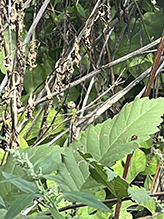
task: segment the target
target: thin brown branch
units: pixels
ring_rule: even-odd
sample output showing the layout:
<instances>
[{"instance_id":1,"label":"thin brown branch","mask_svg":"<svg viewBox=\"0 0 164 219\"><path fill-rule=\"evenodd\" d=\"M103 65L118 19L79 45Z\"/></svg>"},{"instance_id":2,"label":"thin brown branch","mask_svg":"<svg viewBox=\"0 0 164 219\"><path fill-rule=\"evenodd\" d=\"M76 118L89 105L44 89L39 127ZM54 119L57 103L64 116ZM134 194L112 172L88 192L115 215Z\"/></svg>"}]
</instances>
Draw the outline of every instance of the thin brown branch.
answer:
<instances>
[{"instance_id":1,"label":"thin brown branch","mask_svg":"<svg viewBox=\"0 0 164 219\"><path fill-rule=\"evenodd\" d=\"M143 54L146 50L151 48L158 44L159 43L161 38L158 38L158 39L151 43L131 53L109 63L105 65L104 65L97 69L91 72L79 79L73 82L68 85L63 89L60 91L62 92L68 89L76 86L90 78L94 77L95 76L104 70L109 69L109 68L114 66L135 56ZM35 100L35 105L37 105L47 100L47 97L42 97L44 98L41 98L36 101ZM53 91L52 96L55 96L59 94L61 92L54 92ZM55 71L54 70L51 74L55 73ZM20 110L22 110L21 108Z\"/></svg>"},{"instance_id":2,"label":"thin brown branch","mask_svg":"<svg viewBox=\"0 0 164 219\"><path fill-rule=\"evenodd\" d=\"M60 207L59 212L67 211L66 210L78 208L87 206L88 205L80 204L72 204L74 205L69 205L61 208ZM115 203L119 200L116 198L112 198L114 199L108 199L100 201L105 204L114 203ZM156 192L158 193L150 194L151 197L164 196L164 192ZM121 201L131 200L131 197L125 197L121 199L123 200Z\"/></svg>"},{"instance_id":3,"label":"thin brown branch","mask_svg":"<svg viewBox=\"0 0 164 219\"><path fill-rule=\"evenodd\" d=\"M127 157L124 169L123 176L124 179L127 179L128 174L132 158L133 154L133 153L129 154L128 153ZM115 215L115 219L119 219L120 211L121 207L121 203L119 200L116 205ZM133 135L131 138L131 141L133 141L137 139L137 136Z\"/></svg>"},{"instance_id":4,"label":"thin brown branch","mask_svg":"<svg viewBox=\"0 0 164 219\"><path fill-rule=\"evenodd\" d=\"M160 60L161 57L163 52L164 46L164 30L160 41L160 42L157 52L152 68L150 74L149 78L145 91L143 95L143 97L145 97L149 96L151 91L151 87L154 81L156 72L158 68Z\"/></svg>"}]
</instances>

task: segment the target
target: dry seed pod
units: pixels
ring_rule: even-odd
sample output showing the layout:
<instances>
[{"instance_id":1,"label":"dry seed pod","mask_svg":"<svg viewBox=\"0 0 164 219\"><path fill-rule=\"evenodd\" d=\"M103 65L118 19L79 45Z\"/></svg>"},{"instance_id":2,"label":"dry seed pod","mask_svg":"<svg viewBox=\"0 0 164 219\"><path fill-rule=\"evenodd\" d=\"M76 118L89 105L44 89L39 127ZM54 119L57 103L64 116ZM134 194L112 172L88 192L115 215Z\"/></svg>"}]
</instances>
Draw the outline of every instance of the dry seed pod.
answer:
<instances>
[{"instance_id":1,"label":"dry seed pod","mask_svg":"<svg viewBox=\"0 0 164 219\"><path fill-rule=\"evenodd\" d=\"M75 63L78 68L80 63L81 57L79 53L79 46L78 41L76 36L73 44L68 50L63 52L63 56L57 61L55 66L56 70L56 74L55 87L54 86L55 91L60 91L63 87L64 89L66 85L69 84L70 80L71 77L74 71L74 67L73 66ZM64 93L59 93L61 94L57 96L60 101Z\"/></svg>"},{"instance_id":2,"label":"dry seed pod","mask_svg":"<svg viewBox=\"0 0 164 219\"><path fill-rule=\"evenodd\" d=\"M39 42L37 46L36 46L34 41L33 41L29 49L28 61L27 62L30 67L30 71L37 66L35 63L37 54L38 48L40 45L40 44Z\"/></svg>"},{"instance_id":3,"label":"dry seed pod","mask_svg":"<svg viewBox=\"0 0 164 219\"><path fill-rule=\"evenodd\" d=\"M11 26L11 30L14 30L16 26L15 23L17 20L17 13L16 6L15 1L11 7L10 21L11 23L10 28Z\"/></svg>"}]
</instances>

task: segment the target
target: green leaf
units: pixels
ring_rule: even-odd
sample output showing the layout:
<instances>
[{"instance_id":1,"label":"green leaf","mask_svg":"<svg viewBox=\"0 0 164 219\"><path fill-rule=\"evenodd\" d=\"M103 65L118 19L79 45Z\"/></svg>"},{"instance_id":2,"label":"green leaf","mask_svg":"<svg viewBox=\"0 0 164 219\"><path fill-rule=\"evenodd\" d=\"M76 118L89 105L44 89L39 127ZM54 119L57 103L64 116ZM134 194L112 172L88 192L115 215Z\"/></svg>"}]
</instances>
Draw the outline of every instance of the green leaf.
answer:
<instances>
[{"instance_id":1,"label":"green leaf","mask_svg":"<svg viewBox=\"0 0 164 219\"><path fill-rule=\"evenodd\" d=\"M16 186L21 190L24 192L29 193L37 193L38 191L36 184L32 182L30 182L10 173L2 172L2 175L10 182Z\"/></svg>"},{"instance_id":2,"label":"green leaf","mask_svg":"<svg viewBox=\"0 0 164 219\"><path fill-rule=\"evenodd\" d=\"M35 163L35 165L34 163L36 169L40 167L42 170L42 172L47 173L51 173L52 171L52 163L54 163L54 156L53 154L50 154L46 155L42 157L39 158Z\"/></svg>"},{"instance_id":3,"label":"green leaf","mask_svg":"<svg viewBox=\"0 0 164 219\"><path fill-rule=\"evenodd\" d=\"M116 173L121 176L123 176L124 169L123 166L122 162L124 161L125 164L125 161L126 157L122 160L117 161L115 165L111 167L114 171Z\"/></svg>"},{"instance_id":4,"label":"green leaf","mask_svg":"<svg viewBox=\"0 0 164 219\"><path fill-rule=\"evenodd\" d=\"M27 174L26 170L22 169L21 167L17 165L15 158L11 155L5 164L1 167L0 172L0 182L2 181L4 182L0 184L1 189L0 190L0 194L5 202L6 206L11 206L12 202L14 201L16 196L21 194L24 192L38 192L35 184L33 179L29 176ZM51 174L53 171L58 170L61 163L62 163L61 156L61 151L65 152L58 146L54 145L50 146L46 145L42 145L35 148L21 148L17 150L21 153L27 153L28 157L30 161L34 166L34 170L37 171L41 166L43 175ZM44 162L46 162L46 160L51 154L51 164L47 170L46 164L44 168ZM8 179L5 179L3 175L2 176L2 171L6 172L11 174Z\"/></svg>"},{"instance_id":5,"label":"green leaf","mask_svg":"<svg viewBox=\"0 0 164 219\"><path fill-rule=\"evenodd\" d=\"M139 17L136 21L136 18L133 18L130 23L129 30L129 33L131 36L128 40L125 36L122 40L118 50L116 58L119 57L121 57L125 55L130 52L132 52L140 48L140 44L138 43L142 38L142 46L143 46L149 43L150 41L147 35L143 26L143 22L144 22L145 25L148 33L149 33L150 37L154 40L160 37L161 37L162 31L163 27L164 29L164 23L163 25L162 20L163 22L164 16L163 10L157 11L152 10L154 11L152 12L150 12L144 13L143 18L142 16L143 21L142 23L140 18ZM162 27L156 24L161 24L162 23ZM132 28L133 28L132 34L130 31ZM135 29L134 27L135 24Z\"/></svg>"},{"instance_id":6,"label":"green leaf","mask_svg":"<svg viewBox=\"0 0 164 219\"><path fill-rule=\"evenodd\" d=\"M4 74L8 73L7 72L7 68L3 62L3 60L6 64L6 54L4 50L4 49L1 48L0 51L0 71ZM8 30L7 28L3 30L3 34L5 39L5 50L7 51L11 51L9 50L10 46L10 42L11 44L9 37ZM12 35L12 45L13 51L14 49L15 51L16 45L16 41L14 40L15 38L15 33L13 30ZM12 54L14 54L14 51L13 52L12 50Z\"/></svg>"},{"instance_id":7,"label":"green leaf","mask_svg":"<svg viewBox=\"0 0 164 219\"><path fill-rule=\"evenodd\" d=\"M0 219L4 219L5 215L6 215L7 211L6 209L0 209Z\"/></svg>"},{"instance_id":8,"label":"green leaf","mask_svg":"<svg viewBox=\"0 0 164 219\"><path fill-rule=\"evenodd\" d=\"M5 152L1 147L0 150L0 160L1 162L4 157L5 153ZM4 161L5 163L6 159L6 157Z\"/></svg>"},{"instance_id":9,"label":"green leaf","mask_svg":"<svg viewBox=\"0 0 164 219\"><path fill-rule=\"evenodd\" d=\"M149 56L147 56L148 58L143 58L145 57L137 58L139 57L132 59L132 60L129 65L127 60L128 70L135 78L137 77L145 71L150 67L152 66L152 61L153 60L149 59Z\"/></svg>"},{"instance_id":10,"label":"green leaf","mask_svg":"<svg viewBox=\"0 0 164 219\"><path fill-rule=\"evenodd\" d=\"M55 209L50 208L47 210L49 210L53 217L54 218L60 219L64 219L64 217Z\"/></svg>"},{"instance_id":11,"label":"green leaf","mask_svg":"<svg viewBox=\"0 0 164 219\"><path fill-rule=\"evenodd\" d=\"M60 184L66 185L65 181L64 181L58 177L53 175L43 175L42 177L48 180L54 181Z\"/></svg>"},{"instance_id":12,"label":"green leaf","mask_svg":"<svg viewBox=\"0 0 164 219\"><path fill-rule=\"evenodd\" d=\"M26 140L21 136L19 137L20 139L20 148L28 148L28 144Z\"/></svg>"},{"instance_id":13,"label":"green leaf","mask_svg":"<svg viewBox=\"0 0 164 219\"><path fill-rule=\"evenodd\" d=\"M52 219L52 216L50 215L45 215L49 213L50 212L39 212L39 214L38 212L36 216L35 214L33 215L25 215L27 216L23 215L18 215L13 219Z\"/></svg>"},{"instance_id":14,"label":"green leaf","mask_svg":"<svg viewBox=\"0 0 164 219\"><path fill-rule=\"evenodd\" d=\"M154 175L157 169L157 168L159 162L159 158L158 160L157 156L153 156L153 158L151 152L149 149L149 153L146 153L145 151L146 163L149 164L145 166L147 167L143 170L144 171L140 173L143 175Z\"/></svg>"},{"instance_id":15,"label":"green leaf","mask_svg":"<svg viewBox=\"0 0 164 219\"><path fill-rule=\"evenodd\" d=\"M141 143L140 144L140 148L151 148L152 146L152 139L151 138L149 139L148 140Z\"/></svg>"},{"instance_id":16,"label":"green leaf","mask_svg":"<svg viewBox=\"0 0 164 219\"><path fill-rule=\"evenodd\" d=\"M26 71L26 73L24 77L24 87L27 93L29 93L33 92L34 89L40 84L44 81L47 75L46 74L47 70L46 72L45 70L42 66L42 65L39 64L35 67L37 68L32 69L32 70L31 72L28 68ZM50 73L52 70L51 68ZM40 72L39 74L37 73Z\"/></svg>"},{"instance_id":17,"label":"green leaf","mask_svg":"<svg viewBox=\"0 0 164 219\"><path fill-rule=\"evenodd\" d=\"M34 148L19 149L22 154L23 152L28 154L28 156L29 160L33 163L36 171L40 168L42 169L42 173L46 175L52 173L53 171L58 169L58 164L59 166L62 160L61 155L61 154L63 150L57 145L48 146L48 144L47 144Z\"/></svg>"},{"instance_id":18,"label":"green leaf","mask_svg":"<svg viewBox=\"0 0 164 219\"><path fill-rule=\"evenodd\" d=\"M5 203L2 197L0 195L0 205L3 205L1 206L6 207Z\"/></svg>"},{"instance_id":19,"label":"green leaf","mask_svg":"<svg viewBox=\"0 0 164 219\"><path fill-rule=\"evenodd\" d=\"M70 192L66 192L60 197L59 202L61 199L65 199L71 202L79 202L88 206L90 206L97 209L104 211L106 211L111 212L111 211L108 207L98 200L91 194L77 191L72 191Z\"/></svg>"},{"instance_id":20,"label":"green leaf","mask_svg":"<svg viewBox=\"0 0 164 219\"><path fill-rule=\"evenodd\" d=\"M94 159L104 165L109 167L113 166L115 162L121 159L126 155L130 153L139 147L139 143L143 142L150 138L150 135L154 133L158 130L157 125L159 125L162 120L160 117L163 113L164 103L163 98L154 99L150 100L148 98L144 98L140 99L137 97L134 101L124 106L120 113L111 120L111 119L106 120L104 123L96 125L95 127L91 125L88 127L82 135L79 141L75 141L71 144L74 149L78 149L77 148L85 153L90 153ZM137 140L131 142L131 138L133 135L137 135Z\"/></svg>"},{"instance_id":21,"label":"green leaf","mask_svg":"<svg viewBox=\"0 0 164 219\"><path fill-rule=\"evenodd\" d=\"M55 0L54 3L53 7L54 7L62 0Z\"/></svg>"},{"instance_id":22,"label":"green leaf","mask_svg":"<svg viewBox=\"0 0 164 219\"><path fill-rule=\"evenodd\" d=\"M130 184L132 182L139 173L145 170L147 162L146 161L146 157L143 151L139 149L136 149L132 157L132 158L128 174L127 180Z\"/></svg>"},{"instance_id":23,"label":"green leaf","mask_svg":"<svg viewBox=\"0 0 164 219\"><path fill-rule=\"evenodd\" d=\"M140 188L136 186L134 186L130 188L129 187L128 191L132 198L132 200L133 200L139 204L140 205L141 205L146 208L153 214L155 211L155 200L151 197L149 196L149 192L144 189L145 188Z\"/></svg>"},{"instance_id":24,"label":"green leaf","mask_svg":"<svg viewBox=\"0 0 164 219\"><path fill-rule=\"evenodd\" d=\"M17 215L30 204L35 197L35 195L33 194L23 194L19 196L14 202L9 209L6 215L5 214L5 219L12 219Z\"/></svg>"},{"instance_id":25,"label":"green leaf","mask_svg":"<svg viewBox=\"0 0 164 219\"><path fill-rule=\"evenodd\" d=\"M82 17L86 18L85 10L84 9L81 5L81 4L78 3L76 6L78 12Z\"/></svg>"},{"instance_id":26,"label":"green leaf","mask_svg":"<svg viewBox=\"0 0 164 219\"><path fill-rule=\"evenodd\" d=\"M162 107L164 104L162 97L156 100L150 100L147 98L140 99L136 98L134 102L127 104L117 116L112 120L110 119L105 122L94 127L90 126L82 135L81 139L72 143L69 148L65 148L65 151L63 151L62 159L62 163L59 168L57 176L61 181L61 179L66 182L67 186L61 184L62 191L75 190L79 191L94 190L107 186L105 182L100 182L99 177L96 178L97 173L95 169L90 169L92 171L92 175L90 177L89 169L86 161L84 156L88 153L93 160L110 167L116 161L123 158L137 148L138 148L140 142L150 138L149 135L157 131L157 126L161 120L160 116L163 112ZM117 192L121 183L123 187L120 190L121 197L127 196L127 182L122 179L122 178L118 176L113 178L113 182L111 179L111 186L110 190L117 196ZM129 176L131 180L135 177L136 173L134 171L136 165L132 165L131 176ZM133 135L137 135L139 137L134 141L130 141ZM136 169L138 174L142 170L140 165L139 168ZM117 186L113 188L112 182L116 183ZM107 174L105 171L106 180L107 182ZM101 172L106 170L100 168ZM111 174L108 174L108 178L112 176ZM85 153L77 154L81 151ZM138 159L136 154L136 159L134 155L136 161ZM140 150L139 152L141 155L142 153ZM71 147L71 146L73 147L73 152ZM95 180L97 181L93 180L93 176Z\"/></svg>"},{"instance_id":27,"label":"green leaf","mask_svg":"<svg viewBox=\"0 0 164 219\"><path fill-rule=\"evenodd\" d=\"M5 137L1 136L0 135L0 140L2 140L6 141Z\"/></svg>"},{"instance_id":28,"label":"green leaf","mask_svg":"<svg viewBox=\"0 0 164 219\"><path fill-rule=\"evenodd\" d=\"M128 182L131 183L139 173L144 173L141 171L145 171L145 168L147 168L146 164L147 164L148 161L147 161L145 153L141 150L140 149L136 149L133 154L129 169L127 179ZM124 169L123 164L124 163L126 162L126 156L123 160L117 161L115 165L111 168L115 171L114 172L121 176L123 176Z\"/></svg>"},{"instance_id":29,"label":"green leaf","mask_svg":"<svg viewBox=\"0 0 164 219\"><path fill-rule=\"evenodd\" d=\"M152 185L153 177L154 176L147 175L145 178L144 184L144 188L148 191L150 191L151 185Z\"/></svg>"},{"instance_id":30,"label":"green leaf","mask_svg":"<svg viewBox=\"0 0 164 219\"><path fill-rule=\"evenodd\" d=\"M155 214L157 215L152 218L154 219L163 219L164 217L164 213L157 213L159 214Z\"/></svg>"},{"instance_id":31,"label":"green leaf","mask_svg":"<svg viewBox=\"0 0 164 219\"><path fill-rule=\"evenodd\" d=\"M104 186L99 183L98 183L90 176L89 167L86 161L80 156L79 152L75 150L73 152L71 147L66 147L64 148L63 149L62 162L58 169L56 177L57 177L59 181L64 181L66 185L62 184L61 183L60 187L63 192L72 191L76 191L74 190L81 191L86 191L92 193L93 193L104 187Z\"/></svg>"},{"instance_id":32,"label":"green leaf","mask_svg":"<svg viewBox=\"0 0 164 219\"><path fill-rule=\"evenodd\" d=\"M129 207L135 205L133 204L135 203L130 200L126 200L128 201L124 201L122 202L119 216L120 219L132 219L133 218L131 214L131 212L130 214L127 210ZM116 210L116 204L115 204L112 209L114 213Z\"/></svg>"},{"instance_id":33,"label":"green leaf","mask_svg":"<svg viewBox=\"0 0 164 219\"><path fill-rule=\"evenodd\" d=\"M42 121L43 115L44 117L44 112L42 112L39 118L34 125L31 130L29 135L28 135L26 139L27 141L33 139L31 138L37 137L39 133L40 127ZM55 134L61 131L62 131L65 126L65 123L64 123L59 126L57 125L60 123L64 120L64 116L60 113L59 113L55 120L54 124L51 127L52 129L58 126L59 127L55 129L52 133L53 134ZM53 108L51 108L50 112L47 119L48 120L48 124L50 125L54 117L54 115L58 112ZM32 118L31 121L30 119L21 133L20 135L22 138L30 126L32 122ZM37 115L38 111L36 110L33 114L34 118Z\"/></svg>"},{"instance_id":34,"label":"green leaf","mask_svg":"<svg viewBox=\"0 0 164 219\"><path fill-rule=\"evenodd\" d=\"M77 151L73 151L72 153L72 148L68 147L63 149L62 163L60 166L57 172L58 173L57 176L60 180L64 181L67 186L63 185L61 185L62 190L65 191L71 191L75 190L79 191L89 176L90 175L88 166L87 165L87 164L79 154Z\"/></svg>"},{"instance_id":35,"label":"green leaf","mask_svg":"<svg viewBox=\"0 0 164 219\"><path fill-rule=\"evenodd\" d=\"M90 158L89 159L89 155L91 157L92 156L87 154L83 155L82 156L89 162L90 166L90 169L91 175L97 182L102 184L109 189L111 193L119 199L123 198L128 196L128 189L129 185L128 184L125 180L105 166L98 164L94 159ZM87 155L88 157L86 157Z\"/></svg>"}]
</instances>

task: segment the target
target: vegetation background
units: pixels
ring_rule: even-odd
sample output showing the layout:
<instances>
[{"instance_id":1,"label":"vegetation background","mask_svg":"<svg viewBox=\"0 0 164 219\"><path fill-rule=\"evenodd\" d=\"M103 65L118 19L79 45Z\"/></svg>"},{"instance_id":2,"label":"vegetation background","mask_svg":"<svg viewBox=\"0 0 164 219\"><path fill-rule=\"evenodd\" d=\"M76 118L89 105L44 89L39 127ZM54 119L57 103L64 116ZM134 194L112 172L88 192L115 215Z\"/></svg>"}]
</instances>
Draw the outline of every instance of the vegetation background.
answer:
<instances>
[{"instance_id":1,"label":"vegetation background","mask_svg":"<svg viewBox=\"0 0 164 219\"><path fill-rule=\"evenodd\" d=\"M0 218L62 218L118 218L122 219L141 218L164 218L163 193L163 125L164 99L163 67L164 59L162 53L164 46L164 2L149 0L70 0L0 0L0 91L1 95L0 112L0 159L1 163L0 172Z\"/></svg>"}]
</instances>

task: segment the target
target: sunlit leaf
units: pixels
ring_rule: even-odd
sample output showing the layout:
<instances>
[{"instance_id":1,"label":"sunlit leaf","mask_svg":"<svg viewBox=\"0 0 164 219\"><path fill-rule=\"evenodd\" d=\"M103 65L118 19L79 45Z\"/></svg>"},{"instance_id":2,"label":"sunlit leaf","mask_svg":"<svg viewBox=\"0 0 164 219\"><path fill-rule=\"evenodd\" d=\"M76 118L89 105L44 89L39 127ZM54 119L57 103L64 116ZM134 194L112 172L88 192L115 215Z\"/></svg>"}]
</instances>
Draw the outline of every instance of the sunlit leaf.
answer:
<instances>
[{"instance_id":1,"label":"sunlit leaf","mask_svg":"<svg viewBox=\"0 0 164 219\"><path fill-rule=\"evenodd\" d=\"M132 157L132 158L130 166L128 173L127 179L129 183L131 183L139 173L145 170L147 162L146 161L146 157L143 151L139 149L136 149Z\"/></svg>"},{"instance_id":2,"label":"sunlit leaf","mask_svg":"<svg viewBox=\"0 0 164 219\"><path fill-rule=\"evenodd\" d=\"M138 204L143 206L149 210L152 214L155 212L155 200L151 197L149 196L149 192L144 189L145 188L140 188L136 186L134 186L130 188L129 189L128 191L132 198L132 200L136 201Z\"/></svg>"},{"instance_id":3,"label":"sunlit leaf","mask_svg":"<svg viewBox=\"0 0 164 219\"><path fill-rule=\"evenodd\" d=\"M48 180L54 181L60 184L65 184L66 186L66 182L61 179L60 178L53 175L43 175L42 177Z\"/></svg>"},{"instance_id":4,"label":"sunlit leaf","mask_svg":"<svg viewBox=\"0 0 164 219\"><path fill-rule=\"evenodd\" d=\"M53 208L49 208L49 210L53 217L59 219L64 219L64 218L57 210Z\"/></svg>"},{"instance_id":5,"label":"sunlit leaf","mask_svg":"<svg viewBox=\"0 0 164 219\"><path fill-rule=\"evenodd\" d=\"M17 176L10 173L2 172L2 175L10 182L16 186L21 190L27 193L33 193L38 192L38 190L36 184L32 182L27 181L20 177L17 177Z\"/></svg>"},{"instance_id":6,"label":"sunlit leaf","mask_svg":"<svg viewBox=\"0 0 164 219\"><path fill-rule=\"evenodd\" d=\"M10 207L6 215L5 214L5 219L12 219L17 215L31 203L35 196L35 195L31 193L29 194L23 194L18 197L13 203Z\"/></svg>"},{"instance_id":7,"label":"sunlit leaf","mask_svg":"<svg viewBox=\"0 0 164 219\"><path fill-rule=\"evenodd\" d=\"M92 195L88 193L80 192L76 191L72 191L70 192L65 192L61 197L59 200L59 202L61 198L66 199L71 202L79 202L88 206L90 206L103 211L107 211L111 212L111 211L108 207L98 200Z\"/></svg>"},{"instance_id":8,"label":"sunlit leaf","mask_svg":"<svg viewBox=\"0 0 164 219\"><path fill-rule=\"evenodd\" d=\"M99 164L93 159L91 157L90 159L88 154L86 155L81 154L83 153L79 153L87 160L90 165L90 171L91 175L97 182L102 184L109 189L109 190L113 195L119 199L123 198L128 196L128 189L129 185L128 184L125 180L105 166Z\"/></svg>"},{"instance_id":9,"label":"sunlit leaf","mask_svg":"<svg viewBox=\"0 0 164 219\"><path fill-rule=\"evenodd\" d=\"M82 135L79 141L75 141L72 143L72 147L91 154L95 160L105 165L110 167L117 161L121 159L126 155L138 148L140 143L149 139L151 134L155 133L158 130L157 125L159 125L162 120L160 117L163 113L164 102L162 98L154 99L150 100L147 98L143 98L141 99L137 98L132 102L125 105L119 114L112 119L107 119L104 123L96 125L95 127L91 125L88 127ZM133 135L137 135L137 139L134 141L130 141Z\"/></svg>"},{"instance_id":10,"label":"sunlit leaf","mask_svg":"<svg viewBox=\"0 0 164 219\"><path fill-rule=\"evenodd\" d=\"M5 203L2 197L0 195L0 205L3 205L1 206L6 207Z\"/></svg>"}]
</instances>

